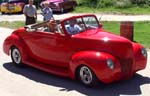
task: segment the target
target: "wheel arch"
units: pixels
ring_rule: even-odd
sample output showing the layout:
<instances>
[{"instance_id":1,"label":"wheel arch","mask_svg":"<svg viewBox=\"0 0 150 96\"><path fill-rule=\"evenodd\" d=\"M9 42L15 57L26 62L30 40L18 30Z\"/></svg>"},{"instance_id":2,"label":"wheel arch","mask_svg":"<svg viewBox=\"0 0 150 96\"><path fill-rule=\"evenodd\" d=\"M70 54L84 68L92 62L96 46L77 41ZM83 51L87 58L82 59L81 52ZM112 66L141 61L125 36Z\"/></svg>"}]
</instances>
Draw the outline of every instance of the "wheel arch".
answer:
<instances>
[{"instance_id":1,"label":"wheel arch","mask_svg":"<svg viewBox=\"0 0 150 96\"><path fill-rule=\"evenodd\" d=\"M96 76L100 81L108 83L113 81L111 80L106 80L105 82L106 77L107 79L106 73L103 72L111 72L109 76L111 77L111 74L112 76L114 72L110 69L107 66L106 62L107 58L112 58L115 63L117 63L116 66L117 70L119 69L120 72L120 66L118 60L116 60L116 58L110 54L105 52L89 51L81 51L83 52L79 52L73 55L70 63L70 76L72 79L76 79L77 73L77 72L81 66L85 65L85 66L89 67Z\"/></svg>"},{"instance_id":2,"label":"wheel arch","mask_svg":"<svg viewBox=\"0 0 150 96\"><path fill-rule=\"evenodd\" d=\"M18 36L14 34L10 35L12 36L7 37L5 41L4 40L3 48L4 52L8 55L10 55L10 53L11 49L15 47L19 49L21 52L23 58L23 62L25 58L26 59L28 57L27 54L28 54L27 51L27 47L25 43L22 38L21 38Z\"/></svg>"}]
</instances>

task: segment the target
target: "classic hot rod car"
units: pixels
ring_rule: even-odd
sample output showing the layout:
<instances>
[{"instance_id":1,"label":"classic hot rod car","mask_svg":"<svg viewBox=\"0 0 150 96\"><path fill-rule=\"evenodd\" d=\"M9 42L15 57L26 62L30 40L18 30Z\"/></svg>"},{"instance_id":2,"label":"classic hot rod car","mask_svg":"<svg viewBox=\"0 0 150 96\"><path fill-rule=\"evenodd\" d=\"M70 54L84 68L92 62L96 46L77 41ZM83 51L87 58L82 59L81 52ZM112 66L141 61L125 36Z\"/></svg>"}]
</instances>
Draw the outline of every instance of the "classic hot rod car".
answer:
<instances>
[{"instance_id":1,"label":"classic hot rod car","mask_svg":"<svg viewBox=\"0 0 150 96\"><path fill-rule=\"evenodd\" d=\"M70 9L74 9L77 4L76 0L43 0L40 5L43 9L43 7L45 2L49 2L49 4L51 8L53 11L57 11L63 13L65 10Z\"/></svg>"},{"instance_id":2,"label":"classic hot rod car","mask_svg":"<svg viewBox=\"0 0 150 96\"><path fill-rule=\"evenodd\" d=\"M5 13L13 13L22 12L22 11L24 7L24 5L28 3L28 0L8 0L8 2L3 2L0 6L0 7L2 14Z\"/></svg>"},{"instance_id":3,"label":"classic hot rod car","mask_svg":"<svg viewBox=\"0 0 150 96\"><path fill-rule=\"evenodd\" d=\"M54 20L44 22L37 24L30 25L20 28L16 30L8 37L6 39L3 46L4 52L8 55L10 55L14 64L19 66L23 64L28 64L26 65L32 66L47 72L62 76L70 77L72 79L76 79L80 80L84 84L88 86L95 85L99 81L106 83L110 83L116 81L128 79L134 75L138 70L142 70L146 67L147 59L147 52L145 48L141 45L135 42L133 42L123 37L116 35L104 30L103 29L95 15L91 14L87 14L85 15L75 16L67 18L57 22Z\"/></svg>"}]
</instances>

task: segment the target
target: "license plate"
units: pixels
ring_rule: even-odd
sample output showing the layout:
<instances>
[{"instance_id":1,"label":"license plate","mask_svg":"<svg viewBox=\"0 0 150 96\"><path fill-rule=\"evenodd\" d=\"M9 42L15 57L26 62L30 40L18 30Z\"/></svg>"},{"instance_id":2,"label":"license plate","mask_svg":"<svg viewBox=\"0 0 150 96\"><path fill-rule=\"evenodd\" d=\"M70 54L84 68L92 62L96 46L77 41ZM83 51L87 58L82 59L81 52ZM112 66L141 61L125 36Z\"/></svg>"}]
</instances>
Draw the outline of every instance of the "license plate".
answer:
<instances>
[{"instance_id":1,"label":"license plate","mask_svg":"<svg viewBox=\"0 0 150 96\"><path fill-rule=\"evenodd\" d=\"M10 10L14 10L14 8L15 10L14 5L9 5L8 8Z\"/></svg>"}]
</instances>

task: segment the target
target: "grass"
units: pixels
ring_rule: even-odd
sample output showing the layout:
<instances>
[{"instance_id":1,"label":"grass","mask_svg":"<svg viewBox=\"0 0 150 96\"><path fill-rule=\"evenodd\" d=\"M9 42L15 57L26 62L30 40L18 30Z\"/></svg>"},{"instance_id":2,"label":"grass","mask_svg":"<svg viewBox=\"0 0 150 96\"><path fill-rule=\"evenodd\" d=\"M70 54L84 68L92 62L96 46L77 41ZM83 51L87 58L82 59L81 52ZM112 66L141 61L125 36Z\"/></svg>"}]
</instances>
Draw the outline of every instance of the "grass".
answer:
<instances>
[{"instance_id":1,"label":"grass","mask_svg":"<svg viewBox=\"0 0 150 96\"><path fill-rule=\"evenodd\" d=\"M134 15L141 14L150 14L150 12L148 7L137 7L123 8L108 7L102 8L98 8L96 9L84 6L77 6L73 12L74 13L105 13L110 14L108 13L113 14L126 14L126 15L130 14Z\"/></svg>"},{"instance_id":2,"label":"grass","mask_svg":"<svg viewBox=\"0 0 150 96\"><path fill-rule=\"evenodd\" d=\"M145 46L146 48L150 49L150 21L143 21L139 22L134 22L134 41L138 42ZM104 26L102 27L106 30L109 30L109 32L112 32L119 35L120 33L120 22L108 22L104 21L106 22L102 22Z\"/></svg>"},{"instance_id":3,"label":"grass","mask_svg":"<svg viewBox=\"0 0 150 96\"><path fill-rule=\"evenodd\" d=\"M150 27L150 22L148 21L144 21L142 22L134 22L134 39L135 41L140 43L146 47L146 48L150 48L150 29L149 25ZM108 30L110 32L112 32L116 34L120 34L120 22L113 22L115 21L111 22L106 21L102 22L103 24L103 29ZM19 21L9 22L5 21L7 22L0 22L0 27L4 27L14 29L16 29L25 25L23 21Z\"/></svg>"},{"instance_id":4,"label":"grass","mask_svg":"<svg viewBox=\"0 0 150 96\"><path fill-rule=\"evenodd\" d=\"M14 29L16 29L22 26L25 26L25 22L21 21L15 21L11 22L5 21L4 22L0 22L0 26L3 27Z\"/></svg>"}]
</instances>

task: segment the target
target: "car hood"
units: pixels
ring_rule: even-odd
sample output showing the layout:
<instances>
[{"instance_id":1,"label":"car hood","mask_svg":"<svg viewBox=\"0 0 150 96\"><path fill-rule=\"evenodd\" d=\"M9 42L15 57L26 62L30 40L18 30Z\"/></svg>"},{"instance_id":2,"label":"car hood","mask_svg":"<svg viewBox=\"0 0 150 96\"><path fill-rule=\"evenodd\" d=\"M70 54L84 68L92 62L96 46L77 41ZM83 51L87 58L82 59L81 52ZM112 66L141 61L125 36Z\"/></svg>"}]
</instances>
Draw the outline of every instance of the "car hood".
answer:
<instances>
[{"instance_id":1,"label":"car hood","mask_svg":"<svg viewBox=\"0 0 150 96\"><path fill-rule=\"evenodd\" d=\"M74 38L81 38L86 39L99 40L100 42L100 40L105 42L112 41L116 41L120 42L118 41L123 42L129 42L131 41L127 39L118 35L114 34L104 30L100 29L95 29L93 30L88 30L79 34L73 35Z\"/></svg>"},{"instance_id":2,"label":"car hood","mask_svg":"<svg viewBox=\"0 0 150 96\"><path fill-rule=\"evenodd\" d=\"M75 35L74 35L71 37L78 40L79 38L79 42L83 45L80 46L86 46L90 51L91 49L94 50L101 51L110 53L111 54L116 54L116 58L117 57L121 59L130 58L134 57L132 56L133 54L133 48L132 41L129 40L125 38L118 35L116 35L101 29L97 29L93 30L88 30L82 33ZM86 45L85 43L86 41Z\"/></svg>"}]
</instances>

